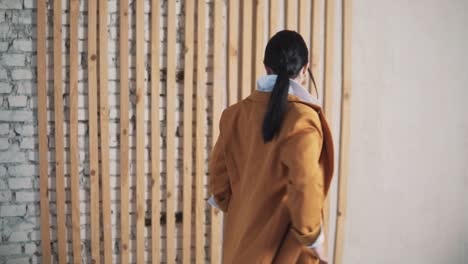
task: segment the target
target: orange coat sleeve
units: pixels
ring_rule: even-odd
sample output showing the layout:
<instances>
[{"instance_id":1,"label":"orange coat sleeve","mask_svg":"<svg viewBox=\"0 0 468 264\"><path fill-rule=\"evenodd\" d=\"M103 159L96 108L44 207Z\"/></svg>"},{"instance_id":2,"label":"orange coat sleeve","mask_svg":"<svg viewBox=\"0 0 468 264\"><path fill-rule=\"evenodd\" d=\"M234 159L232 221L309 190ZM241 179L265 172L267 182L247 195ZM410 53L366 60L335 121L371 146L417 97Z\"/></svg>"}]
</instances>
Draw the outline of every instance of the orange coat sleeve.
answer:
<instances>
[{"instance_id":1,"label":"orange coat sleeve","mask_svg":"<svg viewBox=\"0 0 468 264\"><path fill-rule=\"evenodd\" d=\"M230 199L232 193L226 164L222 135L220 134L216 143L212 151L209 163L209 176L208 183L209 193L213 195L216 203L222 211L226 212L228 208Z\"/></svg>"},{"instance_id":2,"label":"orange coat sleeve","mask_svg":"<svg viewBox=\"0 0 468 264\"><path fill-rule=\"evenodd\" d=\"M281 159L287 168L288 185L287 186L287 206L291 217L292 231L300 242L306 246L315 242L320 233L321 227L321 213L325 195L323 189L324 180L319 161L323 142L322 132L319 126L314 125L319 121L308 120L300 125L301 129L299 129L289 136L283 144L281 150Z\"/></svg>"}]
</instances>

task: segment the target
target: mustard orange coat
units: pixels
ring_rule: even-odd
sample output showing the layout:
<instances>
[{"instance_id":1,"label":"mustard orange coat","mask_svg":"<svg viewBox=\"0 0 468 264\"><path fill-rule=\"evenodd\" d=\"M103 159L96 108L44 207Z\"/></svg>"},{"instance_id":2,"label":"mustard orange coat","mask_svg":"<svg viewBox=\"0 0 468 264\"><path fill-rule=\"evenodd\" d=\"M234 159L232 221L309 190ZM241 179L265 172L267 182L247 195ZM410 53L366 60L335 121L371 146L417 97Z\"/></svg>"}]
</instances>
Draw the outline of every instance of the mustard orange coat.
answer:
<instances>
[{"instance_id":1,"label":"mustard orange coat","mask_svg":"<svg viewBox=\"0 0 468 264\"><path fill-rule=\"evenodd\" d=\"M319 106L307 103L292 95L288 95L288 110L278 137L265 144L262 138L262 122L270 96L268 92L253 91L250 96L225 110L221 116L219 137L211 153L209 167L209 191L214 197L216 202L225 213L222 252L222 260L224 264L238 263L242 264L255 263L319 263L306 246L310 244L319 236L323 205L333 173L333 145L330 131Z\"/></svg>"}]
</instances>

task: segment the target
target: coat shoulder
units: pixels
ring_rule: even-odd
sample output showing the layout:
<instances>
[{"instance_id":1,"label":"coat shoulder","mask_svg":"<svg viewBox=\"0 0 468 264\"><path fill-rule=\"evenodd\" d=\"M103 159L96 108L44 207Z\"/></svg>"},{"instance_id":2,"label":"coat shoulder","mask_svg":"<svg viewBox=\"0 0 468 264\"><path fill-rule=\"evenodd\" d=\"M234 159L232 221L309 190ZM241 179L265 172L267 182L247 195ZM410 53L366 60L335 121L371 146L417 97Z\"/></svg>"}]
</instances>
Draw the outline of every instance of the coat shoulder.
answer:
<instances>
[{"instance_id":1,"label":"coat shoulder","mask_svg":"<svg viewBox=\"0 0 468 264\"><path fill-rule=\"evenodd\" d=\"M312 116L318 118L319 118L318 111L319 110L313 107L313 106L301 101L289 101L290 109L292 112L299 116L304 116L308 117Z\"/></svg>"},{"instance_id":2,"label":"coat shoulder","mask_svg":"<svg viewBox=\"0 0 468 264\"><path fill-rule=\"evenodd\" d=\"M220 132L222 129L223 131L225 126L229 126L236 117L238 112L239 112L239 109L241 106L240 102L239 102L229 106L222 111L219 122Z\"/></svg>"},{"instance_id":3,"label":"coat shoulder","mask_svg":"<svg viewBox=\"0 0 468 264\"><path fill-rule=\"evenodd\" d=\"M284 135L286 136L300 132L307 129L314 128L318 130L321 135L322 127L319 115L318 110L307 104L300 102L296 102L292 101L294 102L290 102L288 112L285 118L283 128L284 126Z\"/></svg>"}]
</instances>

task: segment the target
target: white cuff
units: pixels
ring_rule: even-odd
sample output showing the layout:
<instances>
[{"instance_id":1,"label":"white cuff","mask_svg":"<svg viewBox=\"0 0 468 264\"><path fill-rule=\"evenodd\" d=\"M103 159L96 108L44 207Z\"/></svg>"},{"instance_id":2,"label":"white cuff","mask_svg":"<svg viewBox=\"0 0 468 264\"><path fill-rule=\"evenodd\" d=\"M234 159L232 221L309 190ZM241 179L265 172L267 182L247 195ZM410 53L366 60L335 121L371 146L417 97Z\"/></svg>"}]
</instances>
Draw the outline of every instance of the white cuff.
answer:
<instances>
[{"instance_id":1,"label":"white cuff","mask_svg":"<svg viewBox=\"0 0 468 264\"><path fill-rule=\"evenodd\" d=\"M216 202L213 195L207 200L207 203L216 208L220 210L221 210L217 203Z\"/></svg>"},{"instance_id":2,"label":"white cuff","mask_svg":"<svg viewBox=\"0 0 468 264\"><path fill-rule=\"evenodd\" d=\"M321 224L319 236L317 238L313 243L307 246L309 248L316 248L322 244L324 243L325 237L323 233L323 231L322 224Z\"/></svg>"}]
</instances>

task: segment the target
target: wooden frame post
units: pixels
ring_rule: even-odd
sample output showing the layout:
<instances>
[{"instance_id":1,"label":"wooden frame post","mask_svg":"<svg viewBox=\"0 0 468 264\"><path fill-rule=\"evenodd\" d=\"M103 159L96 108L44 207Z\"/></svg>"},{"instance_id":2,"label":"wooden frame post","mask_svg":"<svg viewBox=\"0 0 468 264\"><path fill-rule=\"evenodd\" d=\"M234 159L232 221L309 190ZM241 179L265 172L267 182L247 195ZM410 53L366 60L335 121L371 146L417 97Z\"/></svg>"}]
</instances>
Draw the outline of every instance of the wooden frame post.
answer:
<instances>
[{"instance_id":1,"label":"wooden frame post","mask_svg":"<svg viewBox=\"0 0 468 264\"><path fill-rule=\"evenodd\" d=\"M343 29L342 34L342 88L341 111L341 122L340 145L340 155L338 179L338 193L336 227L335 237L334 260L335 264L342 264L344 241L344 230L347 201L347 186L349 155L350 131L350 107L352 83L351 66L352 68L351 59L351 37L352 19L351 0L342 0L342 25Z\"/></svg>"},{"instance_id":2,"label":"wooden frame post","mask_svg":"<svg viewBox=\"0 0 468 264\"><path fill-rule=\"evenodd\" d=\"M120 193L121 197L120 206L121 204L120 213L120 236L121 264L127 264L129 261L129 196L128 192L129 188L129 139L128 135L129 125L129 118L128 114L129 110L128 65L128 0L120 0L119 21L119 28L120 36L119 41L120 77L120 159Z\"/></svg>"},{"instance_id":3,"label":"wooden frame post","mask_svg":"<svg viewBox=\"0 0 468 264\"><path fill-rule=\"evenodd\" d=\"M47 73L46 52L46 40L47 36L46 31L47 19L46 0L38 0L37 5L37 89L38 111L39 154L39 164L40 186L40 212L41 234L42 263L51 263L50 226L49 204L48 187L48 159L47 114L47 84L46 77Z\"/></svg>"}]
</instances>

